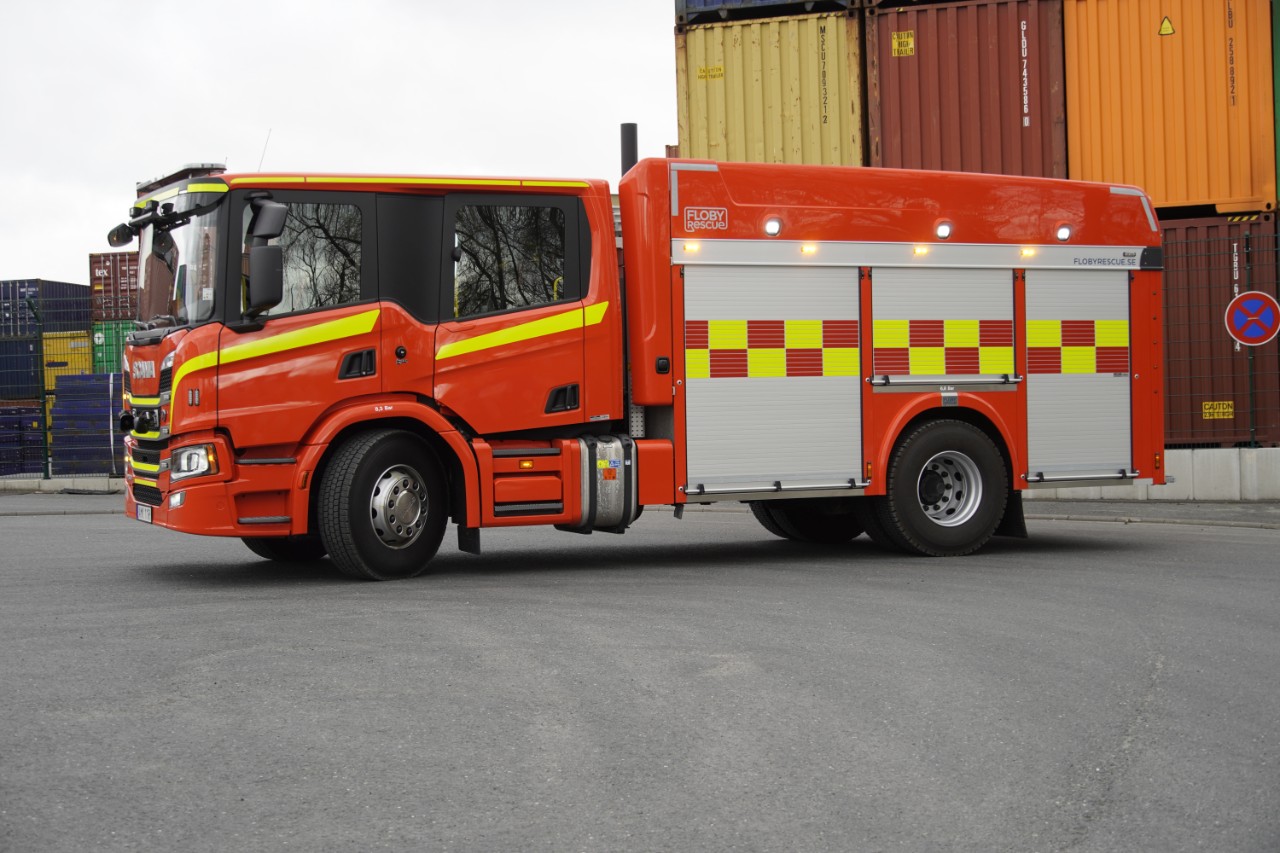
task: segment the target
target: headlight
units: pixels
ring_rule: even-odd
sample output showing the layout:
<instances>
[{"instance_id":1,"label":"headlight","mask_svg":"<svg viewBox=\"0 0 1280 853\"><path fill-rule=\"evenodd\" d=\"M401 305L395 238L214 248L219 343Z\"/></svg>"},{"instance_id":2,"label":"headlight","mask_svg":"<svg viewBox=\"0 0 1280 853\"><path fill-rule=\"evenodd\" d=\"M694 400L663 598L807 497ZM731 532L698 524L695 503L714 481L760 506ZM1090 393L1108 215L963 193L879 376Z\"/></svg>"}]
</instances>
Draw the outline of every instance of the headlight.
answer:
<instances>
[{"instance_id":1,"label":"headlight","mask_svg":"<svg viewBox=\"0 0 1280 853\"><path fill-rule=\"evenodd\" d=\"M170 481L176 481L196 476L218 473L218 465L215 447L210 444L201 444L179 448L173 452L170 461Z\"/></svg>"}]
</instances>

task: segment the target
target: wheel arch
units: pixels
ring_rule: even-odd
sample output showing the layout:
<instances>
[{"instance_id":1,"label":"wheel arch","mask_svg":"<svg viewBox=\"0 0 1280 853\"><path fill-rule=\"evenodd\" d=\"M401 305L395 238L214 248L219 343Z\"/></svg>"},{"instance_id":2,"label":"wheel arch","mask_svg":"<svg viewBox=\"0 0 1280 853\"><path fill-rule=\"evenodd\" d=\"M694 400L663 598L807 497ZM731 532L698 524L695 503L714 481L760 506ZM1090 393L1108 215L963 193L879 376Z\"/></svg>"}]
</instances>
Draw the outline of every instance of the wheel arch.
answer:
<instances>
[{"instance_id":1,"label":"wheel arch","mask_svg":"<svg viewBox=\"0 0 1280 853\"><path fill-rule=\"evenodd\" d=\"M1015 463L1020 464L1022 460L1017 456L1017 446L1011 424L993 407L980 398L970 397L955 406L939 406L932 404L932 398L904 411L892 423L882 436L874 458L881 460L880 469L884 471L895 449L901 439L923 423L936 420L954 420L967 423L983 431L991 440L1002 456L1006 469L1009 490L1015 490L1017 481Z\"/></svg>"},{"instance_id":2,"label":"wheel arch","mask_svg":"<svg viewBox=\"0 0 1280 853\"><path fill-rule=\"evenodd\" d=\"M293 515L295 519L305 518L305 525L294 524L296 532L303 533L314 527L319 493L317 487L337 449L353 436L380 429L404 430L420 438L434 454L445 474L451 518L461 522L479 517L478 490L478 473L470 447L464 436L437 411L416 401L397 401L390 405L383 403L365 403L340 409L316 425L306 439L298 460L299 471L309 472L305 488L295 489Z\"/></svg>"}]
</instances>

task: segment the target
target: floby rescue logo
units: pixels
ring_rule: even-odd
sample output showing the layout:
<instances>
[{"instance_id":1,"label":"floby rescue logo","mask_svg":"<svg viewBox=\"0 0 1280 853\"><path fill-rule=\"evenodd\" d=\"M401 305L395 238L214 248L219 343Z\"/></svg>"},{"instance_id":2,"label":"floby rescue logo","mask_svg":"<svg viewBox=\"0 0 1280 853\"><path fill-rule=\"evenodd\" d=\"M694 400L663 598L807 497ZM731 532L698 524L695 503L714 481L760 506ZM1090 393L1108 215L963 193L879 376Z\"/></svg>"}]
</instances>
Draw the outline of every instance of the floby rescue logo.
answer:
<instances>
[{"instance_id":1,"label":"floby rescue logo","mask_svg":"<svg viewBox=\"0 0 1280 853\"><path fill-rule=\"evenodd\" d=\"M723 208L697 207L687 207L684 211L684 227L687 232L718 230L728 230L727 209Z\"/></svg>"}]
</instances>

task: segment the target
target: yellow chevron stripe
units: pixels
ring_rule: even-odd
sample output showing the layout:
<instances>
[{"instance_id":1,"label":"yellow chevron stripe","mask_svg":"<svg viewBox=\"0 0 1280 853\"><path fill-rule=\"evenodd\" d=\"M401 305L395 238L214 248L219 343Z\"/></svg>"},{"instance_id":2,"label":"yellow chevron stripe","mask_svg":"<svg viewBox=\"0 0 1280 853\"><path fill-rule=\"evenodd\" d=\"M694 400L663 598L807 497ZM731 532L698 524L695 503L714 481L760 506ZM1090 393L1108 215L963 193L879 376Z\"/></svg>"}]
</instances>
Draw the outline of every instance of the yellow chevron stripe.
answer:
<instances>
[{"instance_id":1,"label":"yellow chevron stripe","mask_svg":"<svg viewBox=\"0 0 1280 853\"><path fill-rule=\"evenodd\" d=\"M228 364L337 340L371 332L380 313L377 308L347 317L224 348L218 352L206 353L185 361L175 372L173 383L173 398L178 399L178 390L184 378L196 372L216 366L220 363Z\"/></svg>"},{"instance_id":2,"label":"yellow chevron stripe","mask_svg":"<svg viewBox=\"0 0 1280 853\"><path fill-rule=\"evenodd\" d=\"M445 344L438 349L436 356L438 361L459 356L598 324L602 321L609 304L605 302L581 308L577 308L512 327Z\"/></svg>"}]
</instances>

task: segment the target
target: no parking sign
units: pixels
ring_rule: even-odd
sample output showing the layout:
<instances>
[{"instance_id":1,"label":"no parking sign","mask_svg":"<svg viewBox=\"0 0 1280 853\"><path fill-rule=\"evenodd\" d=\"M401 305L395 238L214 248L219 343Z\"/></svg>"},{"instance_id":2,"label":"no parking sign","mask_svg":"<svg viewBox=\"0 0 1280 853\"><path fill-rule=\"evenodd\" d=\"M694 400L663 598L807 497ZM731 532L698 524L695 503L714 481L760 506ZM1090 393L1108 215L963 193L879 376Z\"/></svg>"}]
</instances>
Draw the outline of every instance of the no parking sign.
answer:
<instances>
[{"instance_id":1,"label":"no parking sign","mask_svg":"<svg viewBox=\"0 0 1280 853\"><path fill-rule=\"evenodd\" d=\"M1229 334L1239 343L1249 346L1257 346L1271 342L1280 330L1280 306L1275 298L1266 293L1255 291L1247 291L1235 296L1227 307L1224 319Z\"/></svg>"}]
</instances>

